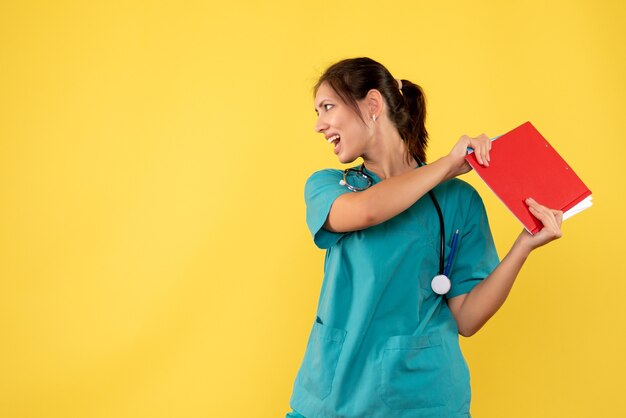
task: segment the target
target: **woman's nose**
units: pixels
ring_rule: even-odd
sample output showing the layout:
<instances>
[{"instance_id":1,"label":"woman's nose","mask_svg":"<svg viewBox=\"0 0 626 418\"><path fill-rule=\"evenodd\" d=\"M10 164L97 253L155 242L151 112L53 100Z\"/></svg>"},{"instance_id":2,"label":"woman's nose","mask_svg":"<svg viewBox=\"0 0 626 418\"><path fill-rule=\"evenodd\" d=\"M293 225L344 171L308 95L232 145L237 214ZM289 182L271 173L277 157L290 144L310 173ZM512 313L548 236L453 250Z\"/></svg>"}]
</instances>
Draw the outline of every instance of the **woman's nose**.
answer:
<instances>
[{"instance_id":1,"label":"woman's nose","mask_svg":"<svg viewBox=\"0 0 626 418\"><path fill-rule=\"evenodd\" d=\"M316 132L321 133L328 128L328 124L325 122L321 116L320 115L317 119L315 126L315 128L314 128Z\"/></svg>"}]
</instances>

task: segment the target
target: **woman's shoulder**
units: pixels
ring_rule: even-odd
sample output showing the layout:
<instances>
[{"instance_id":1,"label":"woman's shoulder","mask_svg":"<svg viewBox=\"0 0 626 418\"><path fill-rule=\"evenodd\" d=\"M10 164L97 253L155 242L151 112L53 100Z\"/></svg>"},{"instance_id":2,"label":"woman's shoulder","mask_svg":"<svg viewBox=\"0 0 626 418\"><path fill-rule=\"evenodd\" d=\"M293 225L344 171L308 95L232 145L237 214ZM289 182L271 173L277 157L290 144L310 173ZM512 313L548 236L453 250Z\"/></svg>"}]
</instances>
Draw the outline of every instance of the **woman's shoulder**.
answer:
<instances>
[{"instance_id":1,"label":"woman's shoulder","mask_svg":"<svg viewBox=\"0 0 626 418\"><path fill-rule=\"evenodd\" d=\"M312 197L310 196L321 195L328 196L335 195L344 191L345 187L340 183L343 179L343 171L338 169L326 168L313 172L307 179L304 186L305 199Z\"/></svg>"}]
</instances>

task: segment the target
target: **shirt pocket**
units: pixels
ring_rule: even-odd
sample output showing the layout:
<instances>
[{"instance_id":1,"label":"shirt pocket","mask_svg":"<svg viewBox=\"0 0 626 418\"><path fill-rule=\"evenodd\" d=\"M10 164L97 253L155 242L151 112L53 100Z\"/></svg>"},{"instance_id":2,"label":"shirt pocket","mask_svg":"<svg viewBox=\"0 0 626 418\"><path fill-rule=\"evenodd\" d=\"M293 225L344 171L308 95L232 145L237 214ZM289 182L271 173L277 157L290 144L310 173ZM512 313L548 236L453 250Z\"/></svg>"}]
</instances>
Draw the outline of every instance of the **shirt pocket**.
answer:
<instances>
[{"instance_id":1,"label":"shirt pocket","mask_svg":"<svg viewBox=\"0 0 626 418\"><path fill-rule=\"evenodd\" d=\"M299 372L298 379L301 385L310 393L316 396L320 399L326 398L331 392L336 369L338 362L347 333L345 330L327 326L319 322L315 322L309 338L303 362Z\"/></svg>"},{"instance_id":2,"label":"shirt pocket","mask_svg":"<svg viewBox=\"0 0 626 418\"><path fill-rule=\"evenodd\" d=\"M383 349L381 364L381 379L380 394L383 402L391 408L396 410L411 409L445 408L449 401L451 380L449 362L442 344L442 340L440 334L418 336L414 335L394 336L388 339Z\"/></svg>"}]
</instances>

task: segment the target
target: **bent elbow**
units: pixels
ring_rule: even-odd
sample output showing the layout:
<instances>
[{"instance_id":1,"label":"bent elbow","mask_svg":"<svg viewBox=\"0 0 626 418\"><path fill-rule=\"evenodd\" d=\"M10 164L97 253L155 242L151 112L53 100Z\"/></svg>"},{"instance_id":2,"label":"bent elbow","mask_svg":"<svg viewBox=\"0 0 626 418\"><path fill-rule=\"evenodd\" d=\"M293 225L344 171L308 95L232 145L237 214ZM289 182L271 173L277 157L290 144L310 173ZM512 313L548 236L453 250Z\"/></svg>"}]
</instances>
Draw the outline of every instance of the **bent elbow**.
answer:
<instances>
[{"instance_id":1,"label":"bent elbow","mask_svg":"<svg viewBox=\"0 0 626 418\"><path fill-rule=\"evenodd\" d=\"M467 338L473 336L480 328L480 326L461 326L459 323L458 328L458 333L462 336Z\"/></svg>"},{"instance_id":2,"label":"bent elbow","mask_svg":"<svg viewBox=\"0 0 626 418\"><path fill-rule=\"evenodd\" d=\"M470 337L476 333L468 330L463 329L459 329L459 334L464 337Z\"/></svg>"}]
</instances>

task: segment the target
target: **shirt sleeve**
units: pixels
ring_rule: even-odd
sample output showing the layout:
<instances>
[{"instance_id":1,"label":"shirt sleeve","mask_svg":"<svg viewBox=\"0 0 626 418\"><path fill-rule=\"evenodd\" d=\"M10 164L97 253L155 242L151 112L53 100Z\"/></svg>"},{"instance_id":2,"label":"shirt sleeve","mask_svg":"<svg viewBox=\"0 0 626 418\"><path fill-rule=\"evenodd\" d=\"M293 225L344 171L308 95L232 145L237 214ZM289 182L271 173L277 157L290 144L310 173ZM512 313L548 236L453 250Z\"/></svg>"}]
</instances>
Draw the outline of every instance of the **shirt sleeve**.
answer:
<instances>
[{"instance_id":1,"label":"shirt sleeve","mask_svg":"<svg viewBox=\"0 0 626 418\"><path fill-rule=\"evenodd\" d=\"M336 198L345 193L351 192L345 186L341 186L339 182L343 177L341 170L325 169L316 172L309 177L305 185L306 219L307 225L313 237L314 243L320 248L324 249L329 248L337 243L345 233L337 233L329 231L323 228L331 208Z\"/></svg>"},{"instance_id":2,"label":"shirt sleeve","mask_svg":"<svg viewBox=\"0 0 626 418\"><path fill-rule=\"evenodd\" d=\"M491 273L500 262L491 233L486 212L481 198L476 191L472 191L467 215L457 247L457 253L450 274L451 288L446 297L450 298L470 292L476 285Z\"/></svg>"}]
</instances>

